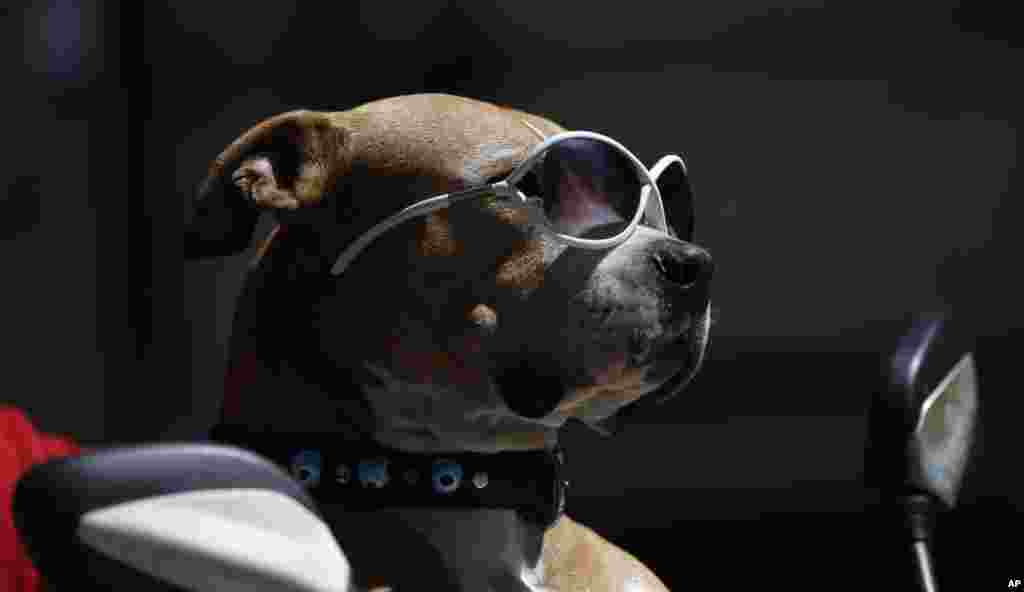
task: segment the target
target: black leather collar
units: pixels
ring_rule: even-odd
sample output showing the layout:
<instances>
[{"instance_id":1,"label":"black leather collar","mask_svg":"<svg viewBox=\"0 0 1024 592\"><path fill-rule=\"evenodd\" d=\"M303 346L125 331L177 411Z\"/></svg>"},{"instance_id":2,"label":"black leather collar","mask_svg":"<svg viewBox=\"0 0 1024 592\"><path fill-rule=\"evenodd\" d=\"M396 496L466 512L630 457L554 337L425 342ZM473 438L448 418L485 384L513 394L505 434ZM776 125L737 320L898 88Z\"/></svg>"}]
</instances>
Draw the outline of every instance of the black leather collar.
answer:
<instances>
[{"instance_id":1,"label":"black leather collar","mask_svg":"<svg viewBox=\"0 0 1024 592\"><path fill-rule=\"evenodd\" d=\"M339 504L351 510L369 510L393 507L486 508L514 508L527 520L546 528L552 526L564 512L568 483L564 472L565 456L560 446L552 450L519 452L418 454L400 451L371 441L339 441L337 434L286 433L250 431L245 428L222 424L212 428L211 439L215 442L237 446L257 453L275 462L306 487L317 504Z\"/></svg>"}]
</instances>

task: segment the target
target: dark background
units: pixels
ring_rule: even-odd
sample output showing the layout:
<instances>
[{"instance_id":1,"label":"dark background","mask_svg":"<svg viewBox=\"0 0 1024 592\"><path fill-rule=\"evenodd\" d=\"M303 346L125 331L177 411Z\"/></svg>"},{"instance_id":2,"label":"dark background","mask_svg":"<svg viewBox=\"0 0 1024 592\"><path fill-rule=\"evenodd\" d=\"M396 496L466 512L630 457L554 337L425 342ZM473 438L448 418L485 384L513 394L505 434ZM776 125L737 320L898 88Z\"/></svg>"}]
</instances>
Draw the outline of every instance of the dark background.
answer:
<instances>
[{"instance_id":1,"label":"dark background","mask_svg":"<svg viewBox=\"0 0 1024 592\"><path fill-rule=\"evenodd\" d=\"M1022 330L1020 170L1017 166L1021 56L1008 13L935 1L914 9L887 3L717 3L435 2L335 2L331 3L147 2L129 11L110 1L81 6L70 0L55 0L7 10L8 133L0 208L5 401L26 408L39 426L95 444L200 437L215 419L233 303L248 254L226 260L185 264L179 277L182 211L211 159L243 130L272 114L299 107L344 110L374 98L439 90L500 102L618 138L648 163L667 151L686 154L698 193L698 238L716 258L715 300L719 311L708 365L690 390L664 408L646 413L614 441L572 428L566 433L574 484L569 513L640 556L676 590L698 577L733 589L821 589L839 583L900 589L907 558L892 523L881 517L878 492L861 486L866 405L882 357L914 311L950 305L976 333L984 428L960 508L940 522L936 553L946 590L1005 589L1007 579L1024 577L1024 494L1020 464L1022 411L1015 364Z\"/></svg>"}]
</instances>

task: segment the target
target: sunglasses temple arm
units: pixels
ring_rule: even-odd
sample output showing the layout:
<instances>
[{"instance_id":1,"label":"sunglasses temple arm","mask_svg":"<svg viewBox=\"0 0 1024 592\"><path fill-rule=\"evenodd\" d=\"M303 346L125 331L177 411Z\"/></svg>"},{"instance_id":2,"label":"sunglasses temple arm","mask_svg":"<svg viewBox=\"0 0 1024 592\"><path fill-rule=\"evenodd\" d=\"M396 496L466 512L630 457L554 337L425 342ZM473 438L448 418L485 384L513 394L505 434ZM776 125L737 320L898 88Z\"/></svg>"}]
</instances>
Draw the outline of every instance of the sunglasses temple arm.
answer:
<instances>
[{"instance_id":1,"label":"sunglasses temple arm","mask_svg":"<svg viewBox=\"0 0 1024 592\"><path fill-rule=\"evenodd\" d=\"M668 232L667 220L663 204L660 195L655 186L647 185L642 189L646 198L645 215L650 221L653 227L664 232Z\"/></svg>"},{"instance_id":2,"label":"sunglasses temple arm","mask_svg":"<svg viewBox=\"0 0 1024 592\"><path fill-rule=\"evenodd\" d=\"M410 206L384 220L372 227L354 241L340 253L331 270L331 275L338 275L347 268L360 252L380 236L390 230L415 217L422 216L447 207L455 203L493 193L495 188L491 185L454 193L439 195Z\"/></svg>"},{"instance_id":3,"label":"sunglasses temple arm","mask_svg":"<svg viewBox=\"0 0 1024 592\"><path fill-rule=\"evenodd\" d=\"M656 182L664 171L674 162L678 161L683 168L684 174L688 174L687 168L685 162L680 156L674 155L666 155L660 159L649 171L651 178ZM658 199L651 199L648 203L648 208L655 208L654 214L662 229L667 231L667 217L664 208L664 204L659 191ZM656 201L657 203L652 205L650 201Z\"/></svg>"}]
</instances>

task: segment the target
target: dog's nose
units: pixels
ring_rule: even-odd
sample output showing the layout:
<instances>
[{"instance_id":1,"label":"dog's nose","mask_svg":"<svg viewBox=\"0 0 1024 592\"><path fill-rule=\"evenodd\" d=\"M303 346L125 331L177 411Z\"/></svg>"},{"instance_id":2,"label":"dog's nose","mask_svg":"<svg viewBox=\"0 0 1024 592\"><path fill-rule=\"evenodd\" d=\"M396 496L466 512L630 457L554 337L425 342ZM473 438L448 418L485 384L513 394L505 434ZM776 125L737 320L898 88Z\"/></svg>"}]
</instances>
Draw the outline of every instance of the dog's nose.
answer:
<instances>
[{"instance_id":1,"label":"dog's nose","mask_svg":"<svg viewBox=\"0 0 1024 592\"><path fill-rule=\"evenodd\" d=\"M710 280L713 269L713 263L710 254L704 249L695 245L673 241L664 241L651 251L650 258L652 267L667 281L683 289L691 289L698 286L707 284Z\"/></svg>"}]
</instances>

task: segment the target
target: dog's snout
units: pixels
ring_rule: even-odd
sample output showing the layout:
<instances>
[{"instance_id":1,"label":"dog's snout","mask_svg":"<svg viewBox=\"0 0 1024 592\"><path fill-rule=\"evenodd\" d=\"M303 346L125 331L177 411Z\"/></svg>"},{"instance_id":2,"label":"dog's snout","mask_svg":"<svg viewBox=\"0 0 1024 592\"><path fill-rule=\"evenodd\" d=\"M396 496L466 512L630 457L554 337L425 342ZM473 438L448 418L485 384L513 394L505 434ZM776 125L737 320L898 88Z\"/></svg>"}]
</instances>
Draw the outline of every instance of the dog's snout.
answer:
<instances>
[{"instance_id":1,"label":"dog's snout","mask_svg":"<svg viewBox=\"0 0 1024 592\"><path fill-rule=\"evenodd\" d=\"M650 256L652 267L667 281L681 288L688 289L702 283L706 283L710 278L712 267L711 255L706 251L693 245L671 244L653 251Z\"/></svg>"}]
</instances>

